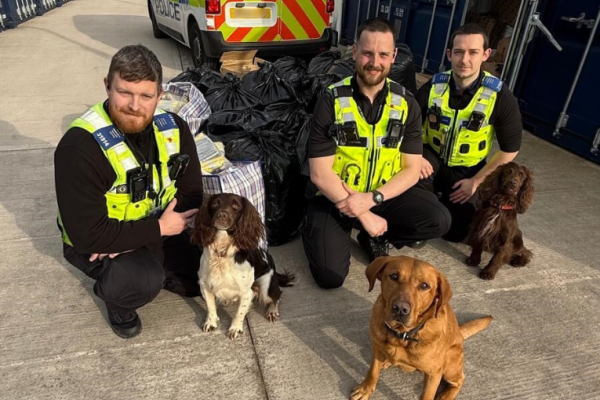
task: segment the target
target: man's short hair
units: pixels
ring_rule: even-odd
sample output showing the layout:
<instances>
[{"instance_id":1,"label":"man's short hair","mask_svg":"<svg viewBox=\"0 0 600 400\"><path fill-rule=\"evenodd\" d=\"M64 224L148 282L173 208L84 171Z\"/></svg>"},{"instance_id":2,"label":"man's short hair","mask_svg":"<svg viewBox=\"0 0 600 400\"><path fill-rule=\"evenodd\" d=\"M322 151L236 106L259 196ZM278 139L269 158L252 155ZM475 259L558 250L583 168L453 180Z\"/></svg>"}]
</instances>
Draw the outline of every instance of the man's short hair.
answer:
<instances>
[{"instance_id":1,"label":"man's short hair","mask_svg":"<svg viewBox=\"0 0 600 400\"><path fill-rule=\"evenodd\" d=\"M455 31L453 33L448 44L448 49L453 50L454 41L455 37L459 35L469 35L478 34L483 36L484 42L484 50L487 50L489 46L489 36L487 32L480 26L474 23L470 23L464 25L460 27Z\"/></svg>"},{"instance_id":2,"label":"man's short hair","mask_svg":"<svg viewBox=\"0 0 600 400\"><path fill-rule=\"evenodd\" d=\"M129 45L122 48L112 57L107 77L109 86L112 84L114 76L118 73L120 77L126 81L131 82L149 81L156 82L159 93L162 89L162 67L158 59L154 53L143 45L137 45Z\"/></svg>"},{"instance_id":3,"label":"man's short hair","mask_svg":"<svg viewBox=\"0 0 600 400\"><path fill-rule=\"evenodd\" d=\"M360 40L361 35L364 31L385 33L390 32L395 38L395 29L391 22L385 18L379 17L375 17L369 19L365 21L358 27L356 39L358 43Z\"/></svg>"}]
</instances>

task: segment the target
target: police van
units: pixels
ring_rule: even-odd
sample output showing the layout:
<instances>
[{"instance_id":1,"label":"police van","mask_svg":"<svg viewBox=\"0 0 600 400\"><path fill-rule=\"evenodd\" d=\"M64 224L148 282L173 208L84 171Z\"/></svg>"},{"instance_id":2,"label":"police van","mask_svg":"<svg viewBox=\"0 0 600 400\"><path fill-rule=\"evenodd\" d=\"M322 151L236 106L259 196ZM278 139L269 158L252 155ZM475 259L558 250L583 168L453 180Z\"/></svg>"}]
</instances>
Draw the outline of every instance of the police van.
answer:
<instances>
[{"instance_id":1,"label":"police van","mask_svg":"<svg viewBox=\"0 0 600 400\"><path fill-rule=\"evenodd\" d=\"M337 33L333 28L334 0L264 0L256 1L234 0L148 0L148 9L155 38L171 37L192 49L194 65L198 66L207 65L212 68L217 68L220 56L227 51L256 49L259 56L266 57L279 55L310 56L328 50L337 43Z\"/></svg>"}]
</instances>

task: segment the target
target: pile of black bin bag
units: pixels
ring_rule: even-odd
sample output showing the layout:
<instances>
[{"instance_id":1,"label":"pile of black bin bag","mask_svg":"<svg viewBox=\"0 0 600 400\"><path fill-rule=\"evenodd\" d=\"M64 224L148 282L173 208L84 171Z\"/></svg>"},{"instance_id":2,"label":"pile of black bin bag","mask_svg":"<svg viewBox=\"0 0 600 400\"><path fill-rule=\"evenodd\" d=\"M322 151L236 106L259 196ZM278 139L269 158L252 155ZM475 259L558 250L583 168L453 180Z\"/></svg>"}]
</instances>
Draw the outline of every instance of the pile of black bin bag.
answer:
<instances>
[{"instance_id":1,"label":"pile of black bin bag","mask_svg":"<svg viewBox=\"0 0 600 400\"><path fill-rule=\"evenodd\" d=\"M188 69L170 82L191 82L202 92L213 111L202 129L213 141L223 142L225 146L225 156L232 161L261 161L266 194L266 224L269 245L276 246L286 243L299 233L306 205L305 189L309 179L308 175L307 148L312 114L316 103L328 86L354 74L354 65L351 52L328 51L312 59L308 66L304 60L293 57L283 57L272 63L267 62L258 70L247 74L241 79L231 74L222 75L205 67ZM409 48L399 48L398 55L389 76L413 92L416 88L413 58Z\"/></svg>"}]
</instances>

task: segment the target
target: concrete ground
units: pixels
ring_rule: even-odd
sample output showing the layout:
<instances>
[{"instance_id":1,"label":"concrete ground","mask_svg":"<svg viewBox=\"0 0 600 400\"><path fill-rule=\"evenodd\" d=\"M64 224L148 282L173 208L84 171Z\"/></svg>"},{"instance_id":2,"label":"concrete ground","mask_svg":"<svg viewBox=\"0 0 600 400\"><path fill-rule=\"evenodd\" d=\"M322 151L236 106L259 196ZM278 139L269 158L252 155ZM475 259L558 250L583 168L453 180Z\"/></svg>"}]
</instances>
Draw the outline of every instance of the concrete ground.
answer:
<instances>
[{"instance_id":1,"label":"concrete ground","mask_svg":"<svg viewBox=\"0 0 600 400\"><path fill-rule=\"evenodd\" d=\"M189 61L189 53L170 40L154 40L144 0L77 0L0 35L0 180L4 189L0 193L0 399L205 399L344 399L367 372L370 355L368 325L372 304L380 289L368 293L364 273L366 258L355 242L350 276L343 288L329 292L319 289L310 278L300 240L271 250L279 266L297 273L301 285L284 291L280 322L270 325L257 307L249 313L245 335L233 342L225 337L231 309L220 309L222 329L204 335L199 327L207 312L201 299L185 299L164 290L155 301L140 310L145 330L136 338L124 341L110 331L102 303L90 293L93 282L62 259L61 241L55 223L56 208L53 177L53 149L71 121L105 96L102 84L111 56L123 45L140 42L154 50L162 62L166 79L176 76ZM536 179L536 198L529 212L519 218L527 246L536 254L530 266L519 269L504 267L493 282L484 282L463 262L469 248L437 240L418 251L404 249L398 252L430 261L447 275L454 293L451 303L460 320L491 313L495 319L489 328L466 342L465 382L460 399L600 399L600 189L600 168L527 133L518 160L533 169ZM373 399L418 399L423 377L390 368L384 372Z\"/></svg>"}]
</instances>

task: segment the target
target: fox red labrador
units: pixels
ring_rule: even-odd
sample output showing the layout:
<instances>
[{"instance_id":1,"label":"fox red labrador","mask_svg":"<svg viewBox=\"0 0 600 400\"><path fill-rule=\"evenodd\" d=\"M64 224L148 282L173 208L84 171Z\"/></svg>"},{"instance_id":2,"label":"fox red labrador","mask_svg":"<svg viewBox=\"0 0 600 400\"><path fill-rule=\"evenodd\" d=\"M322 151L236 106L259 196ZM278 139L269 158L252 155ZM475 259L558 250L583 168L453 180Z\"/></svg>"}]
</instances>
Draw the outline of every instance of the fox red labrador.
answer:
<instances>
[{"instance_id":1,"label":"fox red labrador","mask_svg":"<svg viewBox=\"0 0 600 400\"><path fill-rule=\"evenodd\" d=\"M394 365L407 372L419 371L423 373L425 380L421 400L433 400L442 378L449 384L437 399L450 400L456 398L464 381L463 362L463 343L465 339L484 329L490 324L492 317L488 316L471 321L459 326L457 319L449 304L452 294L449 283L443 274L428 263L413 258L404 257L381 257L376 259L367 267L366 274L370 284L369 291L373 289L376 279L381 280L381 292L374 305L370 325L370 333L372 345L372 358L369 372L361 384L352 391L350 399L355 400L367 400L375 389L381 369Z\"/></svg>"}]
</instances>

